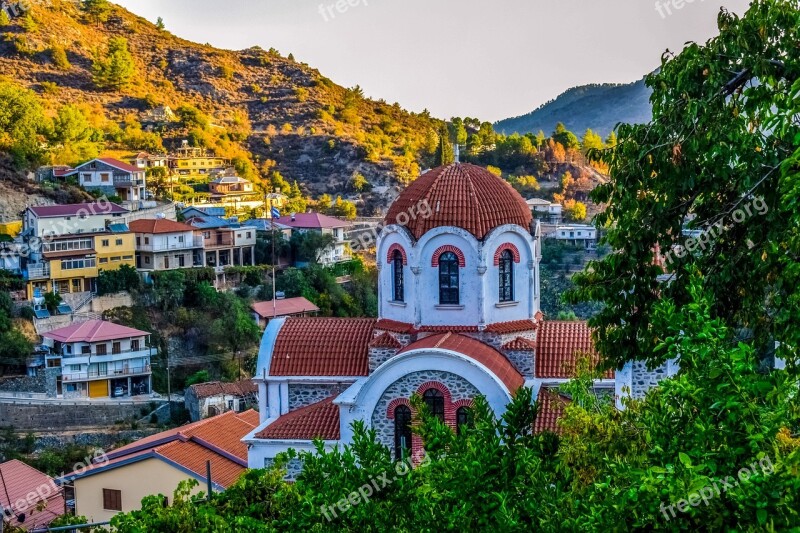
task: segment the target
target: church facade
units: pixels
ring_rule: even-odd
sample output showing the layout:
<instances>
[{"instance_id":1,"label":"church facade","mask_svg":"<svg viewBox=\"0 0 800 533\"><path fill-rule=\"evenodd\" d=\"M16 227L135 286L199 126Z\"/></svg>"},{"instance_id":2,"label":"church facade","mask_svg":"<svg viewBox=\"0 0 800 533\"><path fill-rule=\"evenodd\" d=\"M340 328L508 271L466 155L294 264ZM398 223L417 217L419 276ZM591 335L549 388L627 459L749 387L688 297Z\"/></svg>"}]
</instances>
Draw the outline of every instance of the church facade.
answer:
<instances>
[{"instance_id":1,"label":"church facade","mask_svg":"<svg viewBox=\"0 0 800 533\"><path fill-rule=\"evenodd\" d=\"M431 411L455 430L467 422L467 411L478 394L484 396L496 414L501 415L519 387L530 387L540 406L535 431L557 431L556 421L569 399L558 393L558 386L573 377L577 360L585 355L597 360L587 323L547 321L540 312L539 269L542 236L525 200L503 180L479 166L457 163L431 170L412 183L392 204L377 243L379 318L286 318L271 321L262 339L255 378L259 388L260 425L243 439L249 446L249 466L254 469L269 466L277 454L288 449L312 450L312 439L322 438L328 448L352 441L352 423L359 420L376 430L379 439L398 457L422 452L422 442L410 429L414 411L409 399L417 393ZM594 382L595 389L618 396L630 394L635 382L649 384L674 371L671 367L651 372L644 368L625 367L620 382L612 370ZM295 475L301 466L293 463L289 475Z\"/></svg>"}]
</instances>

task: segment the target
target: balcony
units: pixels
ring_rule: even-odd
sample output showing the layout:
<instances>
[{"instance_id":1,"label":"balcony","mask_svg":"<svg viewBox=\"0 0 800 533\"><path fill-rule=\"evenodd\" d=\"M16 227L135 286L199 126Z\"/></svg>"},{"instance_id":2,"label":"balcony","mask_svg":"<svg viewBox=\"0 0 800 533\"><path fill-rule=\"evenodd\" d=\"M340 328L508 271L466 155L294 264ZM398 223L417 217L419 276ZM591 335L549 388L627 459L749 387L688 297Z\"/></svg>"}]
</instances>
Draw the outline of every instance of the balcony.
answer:
<instances>
[{"instance_id":1,"label":"balcony","mask_svg":"<svg viewBox=\"0 0 800 533\"><path fill-rule=\"evenodd\" d=\"M132 359L140 357L157 356L157 349L154 347L146 347L146 346L135 350L131 349L127 350L112 351L104 354L90 353L79 353L56 355L55 353L52 357L61 357L70 364L84 363L82 364L118 361L124 359Z\"/></svg>"},{"instance_id":2,"label":"balcony","mask_svg":"<svg viewBox=\"0 0 800 533\"><path fill-rule=\"evenodd\" d=\"M140 178L133 178L126 176L121 176L119 177L115 176L112 184L116 187L145 186L145 180Z\"/></svg>"},{"instance_id":3,"label":"balcony","mask_svg":"<svg viewBox=\"0 0 800 533\"><path fill-rule=\"evenodd\" d=\"M137 251L148 252L161 252L170 251L191 250L204 247L204 239L201 237L195 237L195 238L187 240L183 242L173 243L156 243L136 245Z\"/></svg>"},{"instance_id":4,"label":"balcony","mask_svg":"<svg viewBox=\"0 0 800 533\"><path fill-rule=\"evenodd\" d=\"M36 264L28 265L26 272L26 279L30 280L39 279L49 279L51 274L50 269L49 263L44 263L42 264Z\"/></svg>"},{"instance_id":5,"label":"balcony","mask_svg":"<svg viewBox=\"0 0 800 533\"><path fill-rule=\"evenodd\" d=\"M151 365L137 367L124 367L123 369L115 370L111 369L104 371L97 370L88 372L63 373L62 378L62 382L90 381L100 379L147 374L151 374Z\"/></svg>"}]
</instances>

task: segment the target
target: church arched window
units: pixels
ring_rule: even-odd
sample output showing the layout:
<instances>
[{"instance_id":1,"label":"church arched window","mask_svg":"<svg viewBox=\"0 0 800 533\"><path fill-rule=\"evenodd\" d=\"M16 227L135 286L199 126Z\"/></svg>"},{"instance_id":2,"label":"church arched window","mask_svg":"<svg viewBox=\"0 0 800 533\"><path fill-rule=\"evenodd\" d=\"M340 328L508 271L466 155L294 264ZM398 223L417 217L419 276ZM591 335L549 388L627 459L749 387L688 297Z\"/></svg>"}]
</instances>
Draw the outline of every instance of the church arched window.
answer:
<instances>
[{"instance_id":1,"label":"church arched window","mask_svg":"<svg viewBox=\"0 0 800 533\"><path fill-rule=\"evenodd\" d=\"M411 421L412 417L410 408L405 405L400 405L395 408L394 414L395 434L394 440L395 448L395 456L396 460L401 460L406 457L410 456L412 449L412 442Z\"/></svg>"},{"instance_id":2,"label":"church arched window","mask_svg":"<svg viewBox=\"0 0 800 533\"><path fill-rule=\"evenodd\" d=\"M441 391L432 388L425 391L423 395L423 399L429 410L430 414L437 417L444 422L444 397Z\"/></svg>"},{"instance_id":3,"label":"church arched window","mask_svg":"<svg viewBox=\"0 0 800 533\"><path fill-rule=\"evenodd\" d=\"M513 268L514 258L512 252L509 250L504 250L500 256L499 261L499 302L512 302L514 297L513 284Z\"/></svg>"},{"instance_id":4,"label":"church arched window","mask_svg":"<svg viewBox=\"0 0 800 533\"><path fill-rule=\"evenodd\" d=\"M465 427L471 427L471 422L469 418L469 412L467 406L461 406L456 411L456 426L457 434L461 434L462 430L462 426Z\"/></svg>"},{"instance_id":5,"label":"church arched window","mask_svg":"<svg viewBox=\"0 0 800 533\"><path fill-rule=\"evenodd\" d=\"M404 302L404 281L403 260L403 256L400 250L395 249L392 256L393 274L393 300L399 302Z\"/></svg>"},{"instance_id":6,"label":"church arched window","mask_svg":"<svg viewBox=\"0 0 800 533\"><path fill-rule=\"evenodd\" d=\"M439 301L440 305L457 305L460 303L459 296L459 263L456 254L452 252L445 252L439 258Z\"/></svg>"}]
</instances>

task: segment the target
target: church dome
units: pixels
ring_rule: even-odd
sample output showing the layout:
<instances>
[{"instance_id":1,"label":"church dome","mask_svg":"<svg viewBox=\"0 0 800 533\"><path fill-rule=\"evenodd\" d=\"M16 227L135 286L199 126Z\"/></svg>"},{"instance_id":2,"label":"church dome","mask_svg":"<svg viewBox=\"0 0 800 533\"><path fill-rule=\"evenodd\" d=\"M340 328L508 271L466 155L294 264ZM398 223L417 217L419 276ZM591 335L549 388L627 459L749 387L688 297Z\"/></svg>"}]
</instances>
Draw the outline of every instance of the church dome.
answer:
<instances>
[{"instance_id":1,"label":"church dome","mask_svg":"<svg viewBox=\"0 0 800 533\"><path fill-rule=\"evenodd\" d=\"M406 227L416 240L434 227L453 226L464 229L481 241L495 227L513 223L530 231L532 219L531 211L522 196L511 187L509 183L482 167L470 164L455 163L431 170L412 182L399 196L390 208L385 221L386 225L396 224ZM426 216L425 200L430 210L430 216Z\"/></svg>"}]
</instances>

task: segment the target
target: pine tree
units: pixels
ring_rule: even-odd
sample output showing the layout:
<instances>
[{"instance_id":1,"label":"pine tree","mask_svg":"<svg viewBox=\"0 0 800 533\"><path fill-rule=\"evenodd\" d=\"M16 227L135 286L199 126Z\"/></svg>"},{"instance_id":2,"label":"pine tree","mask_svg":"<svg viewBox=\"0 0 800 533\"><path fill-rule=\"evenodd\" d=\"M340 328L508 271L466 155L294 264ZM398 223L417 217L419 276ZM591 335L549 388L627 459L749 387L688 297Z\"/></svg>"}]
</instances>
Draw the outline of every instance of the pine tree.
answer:
<instances>
[{"instance_id":1,"label":"pine tree","mask_svg":"<svg viewBox=\"0 0 800 533\"><path fill-rule=\"evenodd\" d=\"M162 17L158 17L157 20L156 25L157 29L161 30L162 32L165 28L165 24Z\"/></svg>"},{"instance_id":2,"label":"pine tree","mask_svg":"<svg viewBox=\"0 0 800 533\"><path fill-rule=\"evenodd\" d=\"M607 138L605 143L607 147L612 148L616 146L617 144L617 137L614 131L612 131Z\"/></svg>"},{"instance_id":3,"label":"pine tree","mask_svg":"<svg viewBox=\"0 0 800 533\"><path fill-rule=\"evenodd\" d=\"M135 72L133 57L128 49L128 43L126 39L122 38L112 38L109 42L109 47L108 52L105 58L95 60L93 66L94 76L94 80L97 86L101 88L112 88L119 91L128 85Z\"/></svg>"},{"instance_id":4,"label":"pine tree","mask_svg":"<svg viewBox=\"0 0 800 533\"><path fill-rule=\"evenodd\" d=\"M97 23L105 22L108 18L111 10L111 4L106 0L82 0L82 8L84 12Z\"/></svg>"},{"instance_id":5,"label":"pine tree","mask_svg":"<svg viewBox=\"0 0 800 533\"><path fill-rule=\"evenodd\" d=\"M438 145L435 157L435 162L437 166L444 166L453 163L455 158L454 153L453 146L451 145L448 125L443 123L439 130L439 145Z\"/></svg>"}]
</instances>

